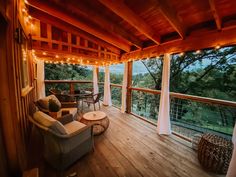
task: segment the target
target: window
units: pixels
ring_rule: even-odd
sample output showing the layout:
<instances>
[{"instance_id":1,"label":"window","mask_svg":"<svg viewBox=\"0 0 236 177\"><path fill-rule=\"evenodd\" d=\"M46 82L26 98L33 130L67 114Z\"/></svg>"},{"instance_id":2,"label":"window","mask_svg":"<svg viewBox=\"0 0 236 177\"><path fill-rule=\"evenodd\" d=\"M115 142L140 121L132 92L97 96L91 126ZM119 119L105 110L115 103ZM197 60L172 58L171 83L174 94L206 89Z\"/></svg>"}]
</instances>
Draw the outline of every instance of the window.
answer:
<instances>
[{"instance_id":1,"label":"window","mask_svg":"<svg viewBox=\"0 0 236 177\"><path fill-rule=\"evenodd\" d=\"M22 37L21 50L21 79L22 77L21 81L22 89L24 89L28 87L29 87L30 84L29 79L29 63L28 52L27 39L24 33L22 33Z\"/></svg>"}]
</instances>

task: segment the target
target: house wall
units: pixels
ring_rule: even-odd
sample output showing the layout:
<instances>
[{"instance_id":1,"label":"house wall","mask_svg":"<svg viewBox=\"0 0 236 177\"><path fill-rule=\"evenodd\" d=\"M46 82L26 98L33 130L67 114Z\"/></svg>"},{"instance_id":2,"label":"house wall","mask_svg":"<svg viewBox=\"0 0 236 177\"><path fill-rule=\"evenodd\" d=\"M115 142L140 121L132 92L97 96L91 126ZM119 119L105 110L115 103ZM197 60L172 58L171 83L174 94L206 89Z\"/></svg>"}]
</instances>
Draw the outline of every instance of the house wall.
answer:
<instances>
[{"instance_id":1,"label":"house wall","mask_svg":"<svg viewBox=\"0 0 236 177\"><path fill-rule=\"evenodd\" d=\"M3 144L3 149L0 149L0 161L5 162L5 170L2 170L0 166L0 176L7 176L7 173L10 173L10 176L21 176L22 172L28 167L27 149L31 128L28 120L29 104L35 99L35 89L33 79L33 61L31 55L31 53L27 54L29 63L28 67L29 81L29 86L23 90L21 82L23 78L21 64L22 61L21 46L15 39L15 33L17 28L21 26L20 23L22 17L19 14L19 8L20 0L5 0L7 1L0 0L0 14L4 20L1 21L0 40L0 81L1 85L0 90L0 126ZM29 34L25 31L26 37Z\"/></svg>"}]
</instances>

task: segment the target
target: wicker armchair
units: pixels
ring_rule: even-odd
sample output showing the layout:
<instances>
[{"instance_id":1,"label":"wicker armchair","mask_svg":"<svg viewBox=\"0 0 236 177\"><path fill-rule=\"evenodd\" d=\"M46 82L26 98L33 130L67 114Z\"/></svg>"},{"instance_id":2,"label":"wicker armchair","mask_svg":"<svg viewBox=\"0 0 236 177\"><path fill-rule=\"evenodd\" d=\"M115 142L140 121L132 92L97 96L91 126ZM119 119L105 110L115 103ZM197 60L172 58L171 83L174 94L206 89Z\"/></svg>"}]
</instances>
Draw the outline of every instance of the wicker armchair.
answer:
<instances>
[{"instance_id":1,"label":"wicker armchair","mask_svg":"<svg viewBox=\"0 0 236 177\"><path fill-rule=\"evenodd\" d=\"M73 121L72 115L67 115L59 120L61 123L40 111L37 111L33 116L29 116L29 119L38 130L42 134L44 143L44 157L47 162L53 167L58 170L64 170L84 155L89 152L93 149L93 141L92 126L89 126L77 121ZM62 129L65 132L61 132Z\"/></svg>"}]
</instances>

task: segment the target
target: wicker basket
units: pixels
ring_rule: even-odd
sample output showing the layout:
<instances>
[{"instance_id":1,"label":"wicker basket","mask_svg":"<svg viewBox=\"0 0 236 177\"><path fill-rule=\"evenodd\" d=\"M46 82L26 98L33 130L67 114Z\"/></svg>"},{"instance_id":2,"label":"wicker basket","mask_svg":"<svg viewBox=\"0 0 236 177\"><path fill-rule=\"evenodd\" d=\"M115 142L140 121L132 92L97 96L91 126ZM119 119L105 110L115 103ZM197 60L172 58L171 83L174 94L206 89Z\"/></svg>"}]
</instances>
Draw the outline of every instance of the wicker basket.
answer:
<instances>
[{"instance_id":1,"label":"wicker basket","mask_svg":"<svg viewBox=\"0 0 236 177\"><path fill-rule=\"evenodd\" d=\"M230 161L232 154L233 146L232 142L214 134L207 133L202 136L198 148L198 158L201 165L207 170L217 173L222 174L226 174Z\"/></svg>"}]
</instances>

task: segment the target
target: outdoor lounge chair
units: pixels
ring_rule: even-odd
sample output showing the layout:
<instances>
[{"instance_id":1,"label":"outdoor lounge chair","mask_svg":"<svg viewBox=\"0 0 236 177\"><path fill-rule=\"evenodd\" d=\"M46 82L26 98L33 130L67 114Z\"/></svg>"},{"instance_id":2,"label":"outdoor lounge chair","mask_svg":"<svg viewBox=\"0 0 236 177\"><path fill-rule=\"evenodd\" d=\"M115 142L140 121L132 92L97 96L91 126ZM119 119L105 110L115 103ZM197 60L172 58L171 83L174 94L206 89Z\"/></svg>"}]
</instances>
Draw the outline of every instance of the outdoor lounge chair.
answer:
<instances>
[{"instance_id":1,"label":"outdoor lounge chair","mask_svg":"<svg viewBox=\"0 0 236 177\"><path fill-rule=\"evenodd\" d=\"M73 115L69 114L56 120L41 111L36 111L33 115L29 116L29 119L42 135L44 144L44 152L43 154L46 161L53 167L58 170L64 170L84 155L89 152L93 149L93 139L92 126L89 126L77 121L73 120L72 116Z\"/></svg>"}]
</instances>

